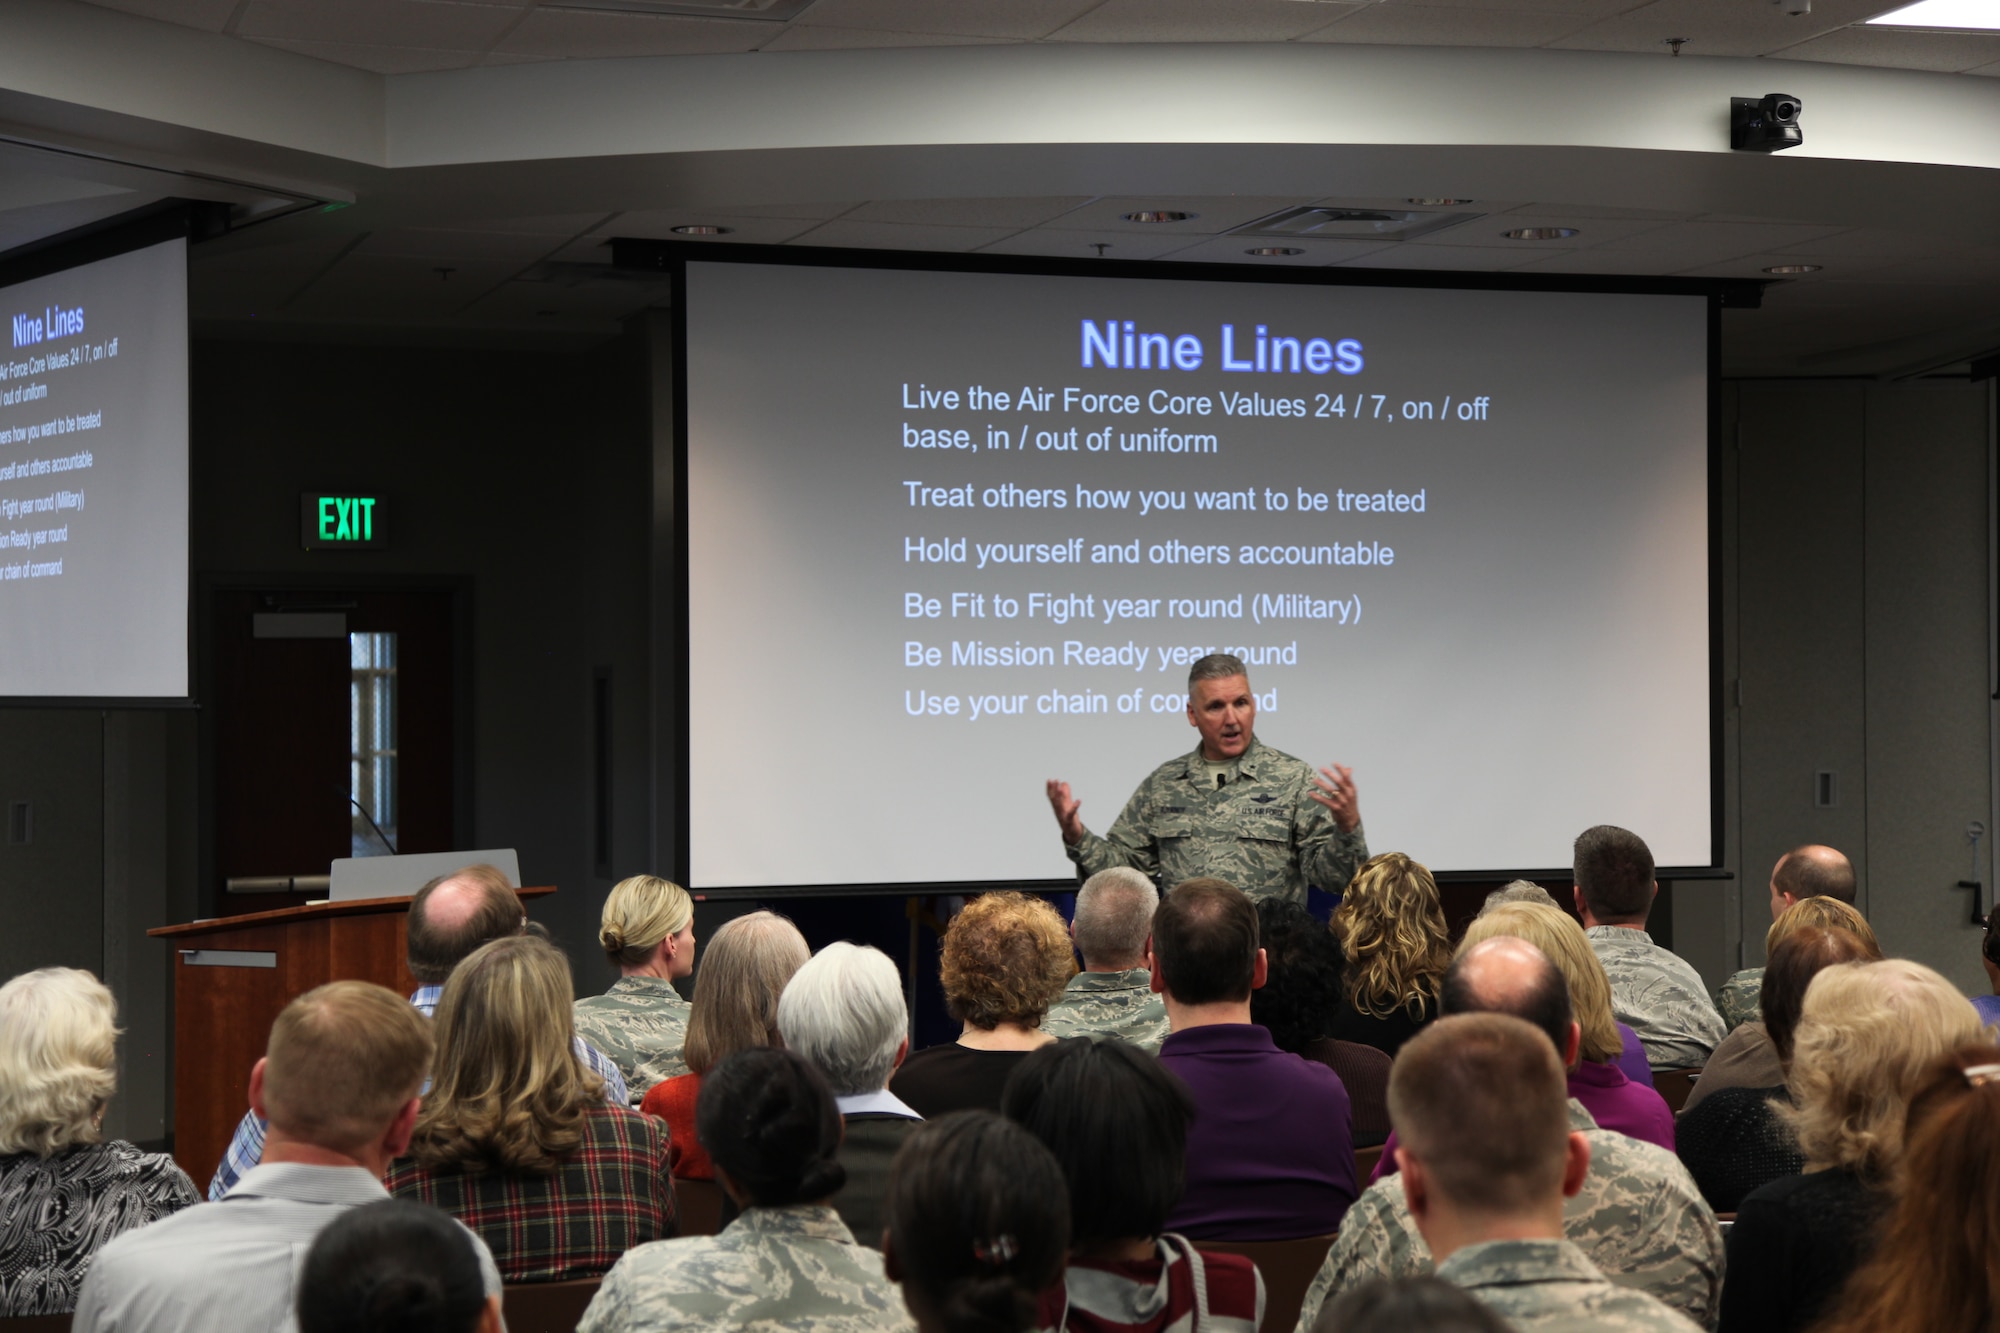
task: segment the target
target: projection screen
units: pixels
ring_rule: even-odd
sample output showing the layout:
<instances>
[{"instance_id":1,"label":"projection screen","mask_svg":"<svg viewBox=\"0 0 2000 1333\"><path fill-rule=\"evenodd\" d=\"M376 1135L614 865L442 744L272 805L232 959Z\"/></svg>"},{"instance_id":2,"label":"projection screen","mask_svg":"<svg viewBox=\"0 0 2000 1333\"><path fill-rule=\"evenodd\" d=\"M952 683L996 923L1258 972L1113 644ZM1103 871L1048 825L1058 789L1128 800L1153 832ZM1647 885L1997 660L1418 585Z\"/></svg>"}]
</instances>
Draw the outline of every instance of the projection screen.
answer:
<instances>
[{"instance_id":1,"label":"projection screen","mask_svg":"<svg viewBox=\"0 0 2000 1333\"><path fill-rule=\"evenodd\" d=\"M1710 541L1711 299L1701 291L1557 290L1241 281L1215 276L1130 276L688 260L682 301L687 670L687 850L692 888L1062 881L1072 875L1043 786L1067 779L1100 834L1148 772L1197 742L1184 713L1188 664L1216 649L1246 658L1262 742L1313 763L1351 765L1371 848L1405 851L1441 872L1566 866L1578 831L1609 822L1641 832L1662 866L1707 867L1714 857Z\"/></svg>"}]
</instances>

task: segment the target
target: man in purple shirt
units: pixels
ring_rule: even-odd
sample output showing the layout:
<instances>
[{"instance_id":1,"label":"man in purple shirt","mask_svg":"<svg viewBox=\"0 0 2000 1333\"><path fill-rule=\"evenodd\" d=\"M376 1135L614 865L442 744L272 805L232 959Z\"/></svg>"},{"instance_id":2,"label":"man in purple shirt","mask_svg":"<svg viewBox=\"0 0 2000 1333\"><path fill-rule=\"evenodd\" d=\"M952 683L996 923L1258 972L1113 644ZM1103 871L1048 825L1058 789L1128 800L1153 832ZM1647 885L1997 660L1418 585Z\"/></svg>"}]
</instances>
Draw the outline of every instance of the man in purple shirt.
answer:
<instances>
[{"instance_id":1,"label":"man in purple shirt","mask_svg":"<svg viewBox=\"0 0 2000 1333\"><path fill-rule=\"evenodd\" d=\"M1165 1002L1171 1032L1160 1049L1161 1063L1184 1081L1198 1108L1187 1142L1186 1189L1166 1228L1195 1239L1258 1241L1333 1234L1357 1193L1349 1098L1338 1076L1329 1067L1277 1049L1268 1030L1251 1022L1250 995L1265 983L1266 959L1258 938L1258 919L1250 898L1219 879L1189 879L1170 891L1155 915L1147 955L1152 988Z\"/></svg>"}]
</instances>

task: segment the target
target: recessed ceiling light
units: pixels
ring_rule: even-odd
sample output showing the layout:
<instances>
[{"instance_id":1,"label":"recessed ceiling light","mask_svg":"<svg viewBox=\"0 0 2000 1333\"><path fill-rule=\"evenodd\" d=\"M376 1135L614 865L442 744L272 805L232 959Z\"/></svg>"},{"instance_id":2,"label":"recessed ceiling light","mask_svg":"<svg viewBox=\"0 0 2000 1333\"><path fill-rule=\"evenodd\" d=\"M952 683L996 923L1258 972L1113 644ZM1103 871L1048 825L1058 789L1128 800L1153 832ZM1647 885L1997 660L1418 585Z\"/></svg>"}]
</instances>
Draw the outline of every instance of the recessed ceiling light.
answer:
<instances>
[{"instance_id":1,"label":"recessed ceiling light","mask_svg":"<svg viewBox=\"0 0 2000 1333\"><path fill-rule=\"evenodd\" d=\"M1913 3L1871 18L1867 22L1874 25L1945 29L1988 31L2000 30L2000 10L1988 0L1918 0Z\"/></svg>"},{"instance_id":2,"label":"recessed ceiling light","mask_svg":"<svg viewBox=\"0 0 2000 1333\"><path fill-rule=\"evenodd\" d=\"M1429 197L1408 197L1405 202L1417 206L1457 206L1470 204L1477 201L1471 199L1463 198Z\"/></svg>"},{"instance_id":3,"label":"recessed ceiling light","mask_svg":"<svg viewBox=\"0 0 2000 1333\"><path fill-rule=\"evenodd\" d=\"M1767 274L1784 276L1811 273L1821 271L1822 265L1808 263L1795 263L1791 264L1782 264L1765 267L1762 271Z\"/></svg>"},{"instance_id":4,"label":"recessed ceiling light","mask_svg":"<svg viewBox=\"0 0 2000 1333\"><path fill-rule=\"evenodd\" d=\"M1526 227L1509 230L1502 233L1505 238L1518 240L1539 241L1567 239L1579 234L1578 229L1567 227Z\"/></svg>"},{"instance_id":5,"label":"recessed ceiling light","mask_svg":"<svg viewBox=\"0 0 2000 1333\"><path fill-rule=\"evenodd\" d=\"M1248 248L1244 253L1249 256L1258 257L1290 257L1304 254L1306 250L1296 247L1274 246Z\"/></svg>"},{"instance_id":6,"label":"recessed ceiling light","mask_svg":"<svg viewBox=\"0 0 2000 1333\"><path fill-rule=\"evenodd\" d=\"M1193 219L1198 215L1190 212L1167 210L1138 210L1122 215L1124 220L1135 223L1174 223Z\"/></svg>"},{"instance_id":7,"label":"recessed ceiling light","mask_svg":"<svg viewBox=\"0 0 2000 1333\"><path fill-rule=\"evenodd\" d=\"M670 229L677 234L693 236L713 236L727 234L734 230L730 227L710 224L689 224L675 226Z\"/></svg>"}]
</instances>

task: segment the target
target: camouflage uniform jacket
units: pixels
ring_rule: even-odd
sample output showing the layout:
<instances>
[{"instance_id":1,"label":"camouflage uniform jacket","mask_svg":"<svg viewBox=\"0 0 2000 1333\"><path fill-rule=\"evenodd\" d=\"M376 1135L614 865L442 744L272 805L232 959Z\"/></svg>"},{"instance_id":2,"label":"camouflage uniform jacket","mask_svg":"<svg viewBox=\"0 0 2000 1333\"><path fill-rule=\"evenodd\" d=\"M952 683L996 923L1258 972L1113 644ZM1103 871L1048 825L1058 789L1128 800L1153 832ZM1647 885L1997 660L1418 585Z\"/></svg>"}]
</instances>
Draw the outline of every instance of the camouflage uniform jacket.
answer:
<instances>
[{"instance_id":1,"label":"camouflage uniform jacket","mask_svg":"<svg viewBox=\"0 0 2000 1333\"><path fill-rule=\"evenodd\" d=\"M1438 1276L1463 1288L1523 1333L1695 1333L1696 1324L1644 1293L1617 1286L1605 1278L1576 1246L1563 1240L1505 1240L1472 1245L1456 1251L1438 1267Z\"/></svg>"},{"instance_id":2,"label":"camouflage uniform jacket","mask_svg":"<svg viewBox=\"0 0 2000 1333\"><path fill-rule=\"evenodd\" d=\"M747 1209L717 1236L654 1241L629 1250L606 1276L578 1326L578 1333L665 1333L669 1330L730 1330L734 1333L914 1333L899 1288L884 1276L882 1255L858 1244L832 1208L818 1205Z\"/></svg>"},{"instance_id":3,"label":"camouflage uniform jacket","mask_svg":"<svg viewBox=\"0 0 2000 1333\"><path fill-rule=\"evenodd\" d=\"M1565 1235L1598 1270L1616 1284L1645 1293L1707 1328L1715 1326L1724 1272L1724 1239L1714 1216L1685 1167L1665 1149L1598 1127L1587 1110L1573 1098L1569 1103L1571 1130L1585 1132L1592 1152L1589 1173L1580 1193L1565 1204ZM1298 1325L1299 1333L1309 1330L1323 1304L1367 1280L1429 1274L1434 1270L1431 1255L1410 1214L1400 1179L1390 1175L1366 1189L1347 1213L1334 1244L1306 1296Z\"/></svg>"},{"instance_id":4,"label":"camouflage uniform jacket","mask_svg":"<svg viewBox=\"0 0 2000 1333\"><path fill-rule=\"evenodd\" d=\"M574 1010L575 1034L609 1056L618 1066L628 1086L631 1103L636 1106L651 1087L669 1078L690 1072L682 1059L686 1023L691 1007L666 979L649 976L622 976L605 994L576 1000Z\"/></svg>"},{"instance_id":5,"label":"camouflage uniform jacket","mask_svg":"<svg viewBox=\"0 0 2000 1333\"><path fill-rule=\"evenodd\" d=\"M1646 1051L1649 1063L1655 1070L1702 1067L1727 1030L1698 973L1683 958L1653 943L1647 932L1622 926L1595 926L1586 932L1609 980L1615 1019L1634 1029Z\"/></svg>"},{"instance_id":6,"label":"camouflage uniform jacket","mask_svg":"<svg viewBox=\"0 0 2000 1333\"><path fill-rule=\"evenodd\" d=\"M1144 967L1116 972L1083 972L1071 978L1063 994L1043 1018L1041 1029L1059 1038L1085 1036L1118 1038L1156 1055L1170 1028L1162 999L1150 990L1151 972Z\"/></svg>"},{"instance_id":7,"label":"camouflage uniform jacket","mask_svg":"<svg viewBox=\"0 0 2000 1333\"><path fill-rule=\"evenodd\" d=\"M1733 1031L1745 1022L1761 1019L1760 999L1764 968L1759 967L1740 970L1731 976L1716 994L1716 1006L1729 1030Z\"/></svg>"},{"instance_id":8,"label":"camouflage uniform jacket","mask_svg":"<svg viewBox=\"0 0 2000 1333\"><path fill-rule=\"evenodd\" d=\"M1325 807L1310 799L1315 769L1302 761L1253 740L1237 766L1237 776L1219 789L1211 785L1197 749L1161 765L1140 784L1105 837L1088 832L1068 853L1082 878L1114 866L1132 866L1168 887L1195 877L1216 877L1257 898L1279 896L1304 904L1307 883L1326 891L1341 892L1368 855L1364 830L1342 833Z\"/></svg>"}]
</instances>

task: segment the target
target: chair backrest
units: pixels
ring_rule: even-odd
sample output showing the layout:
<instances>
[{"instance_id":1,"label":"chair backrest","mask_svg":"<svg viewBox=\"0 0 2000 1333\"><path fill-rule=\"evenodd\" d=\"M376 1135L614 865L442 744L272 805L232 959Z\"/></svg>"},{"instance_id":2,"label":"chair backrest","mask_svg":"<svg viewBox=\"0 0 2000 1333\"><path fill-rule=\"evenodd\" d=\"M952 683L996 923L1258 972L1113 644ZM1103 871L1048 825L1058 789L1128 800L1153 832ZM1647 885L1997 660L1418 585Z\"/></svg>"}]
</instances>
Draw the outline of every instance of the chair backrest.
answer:
<instances>
[{"instance_id":1,"label":"chair backrest","mask_svg":"<svg viewBox=\"0 0 2000 1333\"><path fill-rule=\"evenodd\" d=\"M0 1333L69 1333L74 1318L71 1313L24 1316L0 1317Z\"/></svg>"},{"instance_id":2,"label":"chair backrest","mask_svg":"<svg viewBox=\"0 0 2000 1333\"><path fill-rule=\"evenodd\" d=\"M675 1177L674 1181L679 1237L716 1235L724 1224L726 1197L717 1181Z\"/></svg>"},{"instance_id":3,"label":"chair backrest","mask_svg":"<svg viewBox=\"0 0 2000 1333\"><path fill-rule=\"evenodd\" d=\"M1266 1292L1265 1315L1258 1333L1291 1333L1297 1323L1305 1297L1336 1237L1328 1235L1281 1241L1234 1242L1205 1240L1196 1242L1196 1247L1205 1253L1219 1252L1242 1255L1251 1259L1263 1276Z\"/></svg>"},{"instance_id":4,"label":"chair backrest","mask_svg":"<svg viewBox=\"0 0 2000 1333\"><path fill-rule=\"evenodd\" d=\"M544 1283L507 1285L503 1290L503 1318L510 1333L573 1333L601 1283L601 1278L592 1278Z\"/></svg>"},{"instance_id":5,"label":"chair backrest","mask_svg":"<svg viewBox=\"0 0 2000 1333\"><path fill-rule=\"evenodd\" d=\"M1384 1145L1378 1144L1373 1146L1355 1149L1356 1169L1356 1181L1359 1188L1365 1190L1369 1184L1384 1150Z\"/></svg>"},{"instance_id":6,"label":"chair backrest","mask_svg":"<svg viewBox=\"0 0 2000 1333\"><path fill-rule=\"evenodd\" d=\"M1329 1040L1314 1046L1325 1048L1323 1054L1316 1050L1314 1054L1338 1073L1349 1095L1353 1114L1353 1137L1357 1146L1380 1144L1391 1131L1386 1096L1392 1060L1386 1053L1372 1046L1339 1040Z\"/></svg>"},{"instance_id":7,"label":"chair backrest","mask_svg":"<svg viewBox=\"0 0 2000 1333\"><path fill-rule=\"evenodd\" d=\"M1695 1083L1702 1071L1699 1067L1653 1071L1654 1086L1674 1114L1679 1114L1692 1092Z\"/></svg>"}]
</instances>

